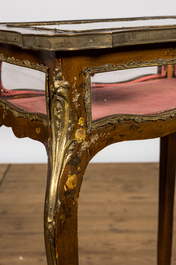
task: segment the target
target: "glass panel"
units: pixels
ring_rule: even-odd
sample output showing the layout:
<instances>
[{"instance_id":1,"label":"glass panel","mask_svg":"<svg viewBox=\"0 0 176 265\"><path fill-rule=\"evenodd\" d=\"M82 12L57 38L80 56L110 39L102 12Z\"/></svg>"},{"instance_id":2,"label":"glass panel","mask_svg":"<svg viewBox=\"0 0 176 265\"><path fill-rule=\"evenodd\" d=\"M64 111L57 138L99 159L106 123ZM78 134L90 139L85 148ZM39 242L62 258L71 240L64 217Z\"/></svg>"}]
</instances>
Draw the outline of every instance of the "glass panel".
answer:
<instances>
[{"instance_id":1,"label":"glass panel","mask_svg":"<svg viewBox=\"0 0 176 265\"><path fill-rule=\"evenodd\" d=\"M123 114L150 115L176 108L176 89L175 66L169 65L167 66L156 66L114 71L113 72L99 73L91 77L91 97L92 119L94 121L110 115Z\"/></svg>"},{"instance_id":2,"label":"glass panel","mask_svg":"<svg viewBox=\"0 0 176 265\"><path fill-rule=\"evenodd\" d=\"M2 62L1 75L1 81L4 88L8 90L25 89L44 91L45 91L45 73L32 69L19 66L4 62Z\"/></svg>"},{"instance_id":3,"label":"glass panel","mask_svg":"<svg viewBox=\"0 0 176 265\"><path fill-rule=\"evenodd\" d=\"M31 112L37 112L46 114L46 102L45 98L46 74L43 72L37 70L16 65L0 61L1 79L1 96L9 102L19 108Z\"/></svg>"},{"instance_id":4,"label":"glass panel","mask_svg":"<svg viewBox=\"0 0 176 265\"><path fill-rule=\"evenodd\" d=\"M98 83L117 83L126 82L131 80L136 79L142 76L146 76L151 75L158 74L158 67L156 66L152 67L148 67L129 69L122 70L96 74L91 78L92 84L92 85L96 85Z\"/></svg>"}]
</instances>

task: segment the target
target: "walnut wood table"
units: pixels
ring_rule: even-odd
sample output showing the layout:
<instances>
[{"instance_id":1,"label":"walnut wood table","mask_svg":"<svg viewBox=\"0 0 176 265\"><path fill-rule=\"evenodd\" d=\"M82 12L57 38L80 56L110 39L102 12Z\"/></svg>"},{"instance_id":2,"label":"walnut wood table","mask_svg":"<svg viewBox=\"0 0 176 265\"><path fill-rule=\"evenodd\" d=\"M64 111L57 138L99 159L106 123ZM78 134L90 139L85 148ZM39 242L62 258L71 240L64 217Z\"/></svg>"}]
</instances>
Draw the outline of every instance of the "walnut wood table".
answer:
<instances>
[{"instance_id":1,"label":"walnut wood table","mask_svg":"<svg viewBox=\"0 0 176 265\"><path fill-rule=\"evenodd\" d=\"M1 95L0 100L0 125L11 126L16 137L28 137L41 142L45 145L48 156L48 176L44 217L44 231L48 264L71 265L78 264L77 214L80 188L86 167L95 154L110 144L127 140L147 139L161 137L160 171L158 245L158 265L169 265L171 258L172 235L173 225L173 207L176 159L176 80L175 76L176 52L176 17L166 17L158 18L149 18L84 21L75 21L38 23L0 24ZM22 72L22 76L32 76L34 71L43 77L44 88L38 91L38 85L31 87L29 81L24 82L24 85L16 86L17 69ZM11 80L11 87L7 87L8 80Z\"/></svg>"}]
</instances>

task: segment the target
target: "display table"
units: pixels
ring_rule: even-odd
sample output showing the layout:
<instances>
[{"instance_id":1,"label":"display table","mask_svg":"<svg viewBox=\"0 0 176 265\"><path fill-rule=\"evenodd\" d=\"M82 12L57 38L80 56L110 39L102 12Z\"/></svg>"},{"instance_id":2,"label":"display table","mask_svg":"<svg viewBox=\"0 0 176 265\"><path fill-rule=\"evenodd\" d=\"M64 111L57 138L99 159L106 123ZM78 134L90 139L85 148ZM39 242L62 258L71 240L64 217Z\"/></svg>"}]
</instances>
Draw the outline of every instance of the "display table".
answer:
<instances>
[{"instance_id":1,"label":"display table","mask_svg":"<svg viewBox=\"0 0 176 265\"><path fill-rule=\"evenodd\" d=\"M129 140L151 139L157 137L161 137L160 164L159 210L158 243L158 265L169 265L171 258L173 219L173 210L176 158L176 80L175 76L176 52L176 17L169 17L155 18L116 19L108 20L52 22L40 23L20 23L0 24L1 95L0 100L0 125L10 126L17 137L28 137L41 142L45 145L48 156L48 175L44 216L44 231L48 264L71 265L78 265L78 242L77 219L79 195L84 173L89 162L100 150L113 143ZM17 78L18 69L22 77L31 76L31 80L42 76L43 89L31 85L29 81L25 81L20 86L16 85L17 81L21 82L21 78ZM6 66L15 67L8 72ZM5 84L10 80L11 88Z\"/></svg>"}]
</instances>

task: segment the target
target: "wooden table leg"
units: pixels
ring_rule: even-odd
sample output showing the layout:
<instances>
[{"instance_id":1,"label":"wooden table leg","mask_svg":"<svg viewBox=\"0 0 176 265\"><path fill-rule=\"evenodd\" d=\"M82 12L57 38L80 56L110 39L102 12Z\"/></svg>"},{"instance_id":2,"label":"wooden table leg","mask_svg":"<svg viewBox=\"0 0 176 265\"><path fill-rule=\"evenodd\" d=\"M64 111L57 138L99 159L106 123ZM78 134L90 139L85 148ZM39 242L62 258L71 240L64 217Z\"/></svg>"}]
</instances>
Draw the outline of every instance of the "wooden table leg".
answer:
<instances>
[{"instance_id":1,"label":"wooden table leg","mask_svg":"<svg viewBox=\"0 0 176 265\"><path fill-rule=\"evenodd\" d=\"M170 265L171 263L172 242L173 226L173 213L174 199L175 179L176 157L176 132L167 136L161 138L160 151L160 172L159 195L159 210L158 233L158 265Z\"/></svg>"},{"instance_id":2,"label":"wooden table leg","mask_svg":"<svg viewBox=\"0 0 176 265\"><path fill-rule=\"evenodd\" d=\"M78 141L75 137L75 125L73 119L72 121L73 114L68 92L70 86L69 82L65 81L61 72L57 67L53 73L53 79L51 109L51 135L48 140L48 144L46 147L49 159L48 166L48 177L45 206L45 238L47 259L48 265L78 265L78 239L77 224L79 192L85 168L89 160L78 155L79 152L78 147ZM83 170L82 162L85 165Z\"/></svg>"}]
</instances>

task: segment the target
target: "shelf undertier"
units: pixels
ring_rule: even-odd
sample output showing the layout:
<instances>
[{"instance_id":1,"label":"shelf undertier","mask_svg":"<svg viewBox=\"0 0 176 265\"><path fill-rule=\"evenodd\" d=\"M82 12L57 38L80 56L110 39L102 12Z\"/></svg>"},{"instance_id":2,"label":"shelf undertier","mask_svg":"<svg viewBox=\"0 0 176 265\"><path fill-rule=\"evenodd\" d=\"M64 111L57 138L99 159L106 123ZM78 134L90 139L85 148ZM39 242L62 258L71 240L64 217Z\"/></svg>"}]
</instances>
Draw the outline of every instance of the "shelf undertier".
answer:
<instances>
[{"instance_id":1,"label":"shelf undertier","mask_svg":"<svg viewBox=\"0 0 176 265\"><path fill-rule=\"evenodd\" d=\"M93 121L105 117L112 115L119 114L146 115L150 115L164 112L165 111L171 110L176 108L176 78L165 78L161 79L142 82L137 83L125 84L103 85L103 87L98 87L91 89L91 97L92 119ZM45 96L39 96L37 97L14 98L14 99L6 97L6 100L20 109L28 112L37 113L41 113L46 115L46 100Z\"/></svg>"},{"instance_id":2,"label":"shelf undertier","mask_svg":"<svg viewBox=\"0 0 176 265\"><path fill-rule=\"evenodd\" d=\"M17 107L18 108L25 111L29 112L45 114L45 115L47 114L46 109L46 97L44 96L39 96L35 97L19 98L14 98L14 99L6 97L6 100Z\"/></svg>"},{"instance_id":3,"label":"shelf undertier","mask_svg":"<svg viewBox=\"0 0 176 265\"><path fill-rule=\"evenodd\" d=\"M109 84L99 87L91 89L91 100L92 116L92 120L94 121L107 116L118 114L146 115L151 115L174 109L176 108L176 78L162 78L164 79L152 80L144 82L125 84Z\"/></svg>"}]
</instances>

